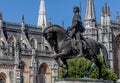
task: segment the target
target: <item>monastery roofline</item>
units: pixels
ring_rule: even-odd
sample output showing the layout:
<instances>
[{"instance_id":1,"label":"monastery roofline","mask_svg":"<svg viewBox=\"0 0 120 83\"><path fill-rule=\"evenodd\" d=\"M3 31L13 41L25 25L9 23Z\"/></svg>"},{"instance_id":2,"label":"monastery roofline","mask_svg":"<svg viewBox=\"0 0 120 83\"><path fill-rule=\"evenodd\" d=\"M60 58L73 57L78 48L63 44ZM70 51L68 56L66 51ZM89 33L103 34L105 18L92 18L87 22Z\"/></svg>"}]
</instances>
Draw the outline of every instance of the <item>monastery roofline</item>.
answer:
<instances>
[{"instance_id":1,"label":"monastery roofline","mask_svg":"<svg viewBox=\"0 0 120 83\"><path fill-rule=\"evenodd\" d=\"M113 24L115 27L115 25L120 27L120 24L117 24L115 20L111 20L110 22L112 26ZM97 22L97 25L100 26L101 26L101 22Z\"/></svg>"},{"instance_id":2,"label":"monastery roofline","mask_svg":"<svg viewBox=\"0 0 120 83\"><path fill-rule=\"evenodd\" d=\"M22 26L21 23L10 22L4 21L3 22L3 28L10 29L14 30L13 29L15 30L16 28L17 30L21 29ZM38 27L37 25L25 24L23 25L25 25L25 29L29 31L38 32L42 32L42 28Z\"/></svg>"},{"instance_id":3,"label":"monastery roofline","mask_svg":"<svg viewBox=\"0 0 120 83\"><path fill-rule=\"evenodd\" d=\"M12 22L4 21L3 20L3 24L6 25L10 25L17 26L21 27L21 23ZM30 28L28 27L33 28L38 28L38 26L36 25L29 24L25 24L25 28L26 27Z\"/></svg>"}]
</instances>

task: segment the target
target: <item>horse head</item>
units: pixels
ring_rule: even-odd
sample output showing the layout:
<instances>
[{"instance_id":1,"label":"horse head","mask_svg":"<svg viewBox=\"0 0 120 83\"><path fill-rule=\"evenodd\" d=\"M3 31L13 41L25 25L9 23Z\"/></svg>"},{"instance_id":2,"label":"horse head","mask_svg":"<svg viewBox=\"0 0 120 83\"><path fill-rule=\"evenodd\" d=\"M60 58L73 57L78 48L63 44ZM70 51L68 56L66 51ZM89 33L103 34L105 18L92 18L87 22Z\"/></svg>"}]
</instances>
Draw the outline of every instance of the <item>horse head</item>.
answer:
<instances>
[{"instance_id":1,"label":"horse head","mask_svg":"<svg viewBox=\"0 0 120 83\"><path fill-rule=\"evenodd\" d=\"M58 25L51 25L47 27L46 27L43 34L44 34L45 39L46 39L51 46L51 47L55 47L54 46L59 44L59 43L63 41L63 39L67 36L64 29L60 26Z\"/></svg>"}]
</instances>

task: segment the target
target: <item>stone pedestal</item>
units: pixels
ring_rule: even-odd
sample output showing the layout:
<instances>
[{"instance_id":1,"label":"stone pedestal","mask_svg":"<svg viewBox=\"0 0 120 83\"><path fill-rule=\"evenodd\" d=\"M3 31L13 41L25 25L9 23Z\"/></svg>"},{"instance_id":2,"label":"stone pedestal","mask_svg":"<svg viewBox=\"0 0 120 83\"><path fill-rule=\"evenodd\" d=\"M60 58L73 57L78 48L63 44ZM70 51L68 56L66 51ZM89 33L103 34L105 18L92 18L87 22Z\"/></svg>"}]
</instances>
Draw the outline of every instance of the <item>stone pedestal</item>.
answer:
<instances>
[{"instance_id":1,"label":"stone pedestal","mask_svg":"<svg viewBox=\"0 0 120 83\"><path fill-rule=\"evenodd\" d=\"M115 83L113 81L105 80L94 79L86 78L76 79L68 78L64 78L62 79L57 79L56 78L55 83Z\"/></svg>"}]
</instances>

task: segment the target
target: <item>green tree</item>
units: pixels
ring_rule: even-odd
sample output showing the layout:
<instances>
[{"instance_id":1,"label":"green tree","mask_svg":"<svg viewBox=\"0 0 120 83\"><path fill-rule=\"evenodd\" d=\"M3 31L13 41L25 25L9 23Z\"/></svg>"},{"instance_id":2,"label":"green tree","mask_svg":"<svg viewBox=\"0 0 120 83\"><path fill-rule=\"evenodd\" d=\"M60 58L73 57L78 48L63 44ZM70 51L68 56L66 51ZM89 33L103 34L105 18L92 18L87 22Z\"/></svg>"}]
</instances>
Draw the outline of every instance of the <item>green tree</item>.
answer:
<instances>
[{"instance_id":1,"label":"green tree","mask_svg":"<svg viewBox=\"0 0 120 83\"><path fill-rule=\"evenodd\" d=\"M83 78L84 77L84 73L88 67L92 64L92 62L84 58L74 58L76 59L72 59L68 60L69 70L68 69L69 73L69 78ZM99 60L102 64L102 74L103 78L101 79L108 80L114 80L114 82L117 78L116 74L115 74L113 69L110 69L106 68L105 64L104 63L102 58L101 57L100 55L98 58ZM89 75L89 78L97 78L98 76L98 67L94 67L96 68L92 70ZM61 68L59 72L60 72L59 75L60 79L61 78L64 76L65 72L65 70Z\"/></svg>"}]
</instances>

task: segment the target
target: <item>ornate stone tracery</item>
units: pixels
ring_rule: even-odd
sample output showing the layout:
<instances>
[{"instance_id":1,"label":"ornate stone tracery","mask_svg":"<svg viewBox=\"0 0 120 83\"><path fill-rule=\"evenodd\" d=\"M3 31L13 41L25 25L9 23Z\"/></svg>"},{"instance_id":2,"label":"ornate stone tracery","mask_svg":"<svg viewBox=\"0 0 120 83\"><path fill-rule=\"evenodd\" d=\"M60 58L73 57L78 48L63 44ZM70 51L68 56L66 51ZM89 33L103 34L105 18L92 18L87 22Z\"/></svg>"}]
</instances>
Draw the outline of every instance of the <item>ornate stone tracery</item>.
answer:
<instances>
[{"instance_id":1,"label":"ornate stone tracery","mask_svg":"<svg viewBox=\"0 0 120 83\"><path fill-rule=\"evenodd\" d=\"M115 71L118 77L120 76L120 71L119 73L120 69L120 64L119 66L120 62L120 34L118 34L115 39L113 43L113 53L114 59L113 57L114 63L114 67L116 71Z\"/></svg>"}]
</instances>

